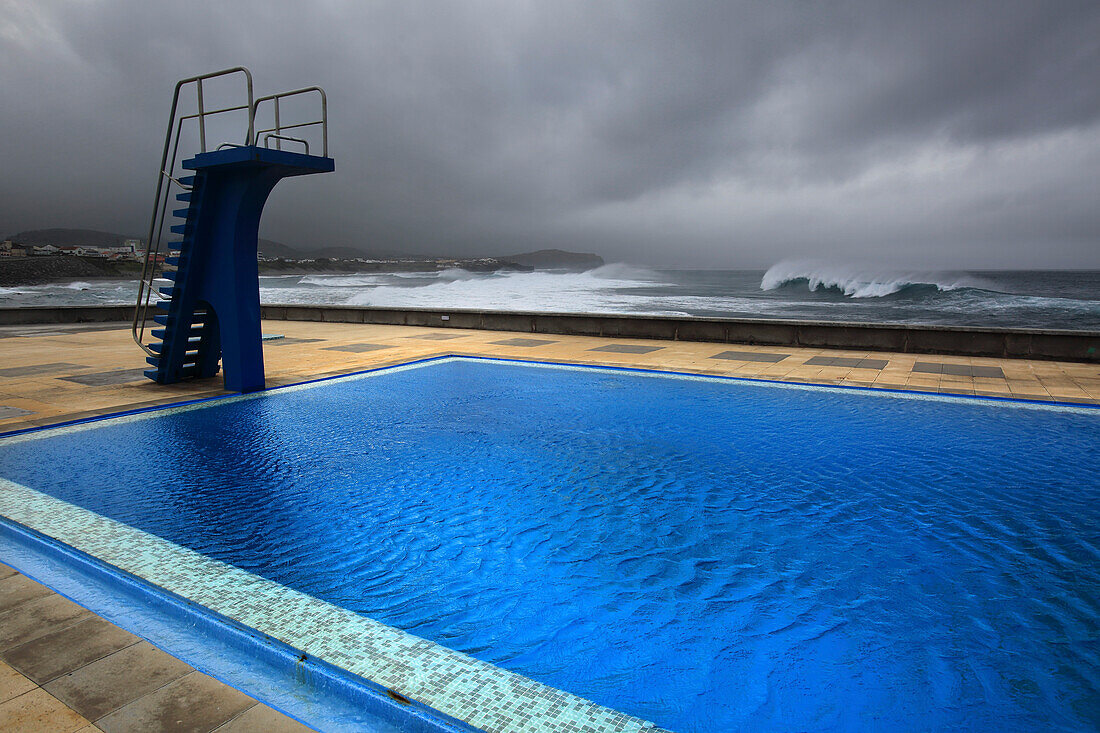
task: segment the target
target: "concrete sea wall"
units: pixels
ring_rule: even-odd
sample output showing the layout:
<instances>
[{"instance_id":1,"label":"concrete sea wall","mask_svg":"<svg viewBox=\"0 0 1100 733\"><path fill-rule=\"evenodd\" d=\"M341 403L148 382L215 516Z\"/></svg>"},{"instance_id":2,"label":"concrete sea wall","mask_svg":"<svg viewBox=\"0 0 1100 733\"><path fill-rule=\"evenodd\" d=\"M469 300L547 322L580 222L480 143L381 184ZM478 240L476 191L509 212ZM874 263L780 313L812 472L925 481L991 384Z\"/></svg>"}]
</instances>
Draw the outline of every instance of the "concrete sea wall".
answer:
<instances>
[{"instance_id":1,"label":"concrete sea wall","mask_svg":"<svg viewBox=\"0 0 1100 733\"><path fill-rule=\"evenodd\" d=\"M842 323L761 319L734 319L483 311L471 310L400 309L348 306L263 305L262 318L274 320L377 324L522 332L534 334L584 335L621 338L674 340L778 346L1041 359L1100 363L1100 332L888 324ZM133 313L133 306L67 306L57 307L0 308L0 325L83 323L130 321Z\"/></svg>"}]
</instances>

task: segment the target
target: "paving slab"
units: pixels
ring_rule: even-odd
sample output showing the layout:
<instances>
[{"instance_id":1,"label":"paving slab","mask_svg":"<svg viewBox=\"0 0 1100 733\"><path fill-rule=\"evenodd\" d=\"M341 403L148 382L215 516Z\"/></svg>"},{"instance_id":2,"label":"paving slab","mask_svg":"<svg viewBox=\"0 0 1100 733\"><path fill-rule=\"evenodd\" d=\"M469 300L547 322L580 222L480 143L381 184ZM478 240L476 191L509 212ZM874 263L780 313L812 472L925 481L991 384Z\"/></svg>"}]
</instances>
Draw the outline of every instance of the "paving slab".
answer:
<instances>
[{"instance_id":1,"label":"paving slab","mask_svg":"<svg viewBox=\"0 0 1100 733\"><path fill-rule=\"evenodd\" d=\"M65 362L51 362L18 367L10 367L0 369L0 377L9 378L30 376L46 374L68 373L74 370L90 368L85 365Z\"/></svg>"},{"instance_id":2,"label":"paving slab","mask_svg":"<svg viewBox=\"0 0 1100 733\"><path fill-rule=\"evenodd\" d=\"M325 350L334 351L338 351L354 353L361 353L393 347L387 345L366 343L357 343L355 344L348 344L323 347Z\"/></svg>"},{"instance_id":3,"label":"paving slab","mask_svg":"<svg viewBox=\"0 0 1100 733\"><path fill-rule=\"evenodd\" d=\"M443 333L430 333L428 334L415 334L407 336L407 338L421 339L424 340L448 340L460 338L463 338L466 334Z\"/></svg>"},{"instance_id":4,"label":"paving slab","mask_svg":"<svg viewBox=\"0 0 1100 733\"><path fill-rule=\"evenodd\" d=\"M87 374L57 377L60 379L88 386L100 386L122 384L145 380L144 368L137 368Z\"/></svg>"},{"instance_id":5,"label":"paving slab","mask_svg":"<svg viewBox=\"0 0 1100 733\"><path fill-rule=\"evenodd\" d=\"M72 733L89 725L89 721L72 710L40 688L36 688L0 704L0 731L7 733Z\"/></svg>"},{"instance_id":6,"label":"paving slab","mask_svg":"<svg viewBox=\"0 0 1100 733\"><path fill-rule=\"evenodd\" d=\"M791 355L790 354L780 353L772 353L748 351L728 350L714 355L710 358L738 361L761 362L775 363L787 358Z\"/></svg>"},{"instance_id":7,"label":"paving slab","mask_svg":"<svg viewBox=\"0 0 1100 733\"><path fill-rule=\"evenodd\" d=\"M554 340L550 340L523 338L512 338L508 339L490 342L495 345L514 346L527 348L553 344L558 342Z\"/></svg>"},{"instance_id":8,"label":"paving slab","mask_svg":"<svg viewBox=\"0 0 1100 733\"><path fill-rule=\"evenodd\" d=\"M52 595L54 591L24 576L14 574L0 580L0 613L20 605L28 601Z\"/></svg>"},{"instance_id":9,"label":"paving slab","mask_svg":"<svg viewBox=\"0 0 1100 733\"><path fill-rule=\"evenodd\" d=\"M95 725L106 733L133 733L137 731L187 733L209 733L256 704L252 698L199 672L192 672L146 695L95 721Z\"/></svg>"},{"instance_id":10,"label":"paving slab","mask_svg":"<svg viewBox=\"0 0 1100 733\"><path fill-rule=\"evenodd\" d=\"M26 602L0 613L0 650L5 650L69 626L90 615L89 611L61 596L54 594Z\"/></svg>"},{"instance_id":11,"label":"paving slab","mask_svg":"<svg viewBox=\"0 0 1100 733\"><path fill-rule=\"evenodd\" d=\"M35 689L37 685L16 670L11 667L4 662L0 662L0 703L4 702L18 696Z\"/></svg>"},{"instance_id":12,"label":"paving slab","mask_svg":"<svg viewBox=\"0 0 1100 733\"><path fill-rule=\"evenodd\" d=\"M139 638L97 616L93 615L77 623L0 652L5 662L40 685L86 665L114 652L137 643Z\"/></svg>"},{"instance_id":13,"label":"paving slab","mask_svg":"<svg viewBox=\"0 0 1100 733\"><path fill-rule=\"evenodd\" d=\"M150 693L194 671L190 666L142 640L56 679L44 686L46 690L88 719L95 721Z\"/></svg>"},{"instance_id":14,"label":"paving slab","mask_svg":"<svg viewBox=\"0 0 1100 733\"><path fill-rule=\"evenodd\" d=\"M325 339L313 338L297 338L284 336L269 343L265 341L265 345L280 346L294 344L299 344L319 342L325 341Z\"/></svg>"},{"instance_id":15,"label":"paving slab","mask_svg":"<svg viewBox=\"0 0 1100 733\"><path fill-rule=\"evenodd\" d=\"M890 363L886 360L869 358L833 357L827 356L815 356L805 362L807 365L843 367L882 370Z\"/></svg>"},{"instance_id":16,"label":"paving slab","mask_svg":"<svg viewBox=\"0 0 1100 733\"><path fill-rule=\"evenodd\" d=\"M308 733L312 729L274 709L262 704L257 704L251 708L216 729L216 733Z\"/></svg>"},{"instance_id":17,"label":"paving slab","mask_svg":"<svg viewBox=\"0 0 1100 733\"><path fill-rule=\"evenodd\" d=\"M630 354L645 354L654 352L663 349L663 346L634 345L630 344L610 344L590 349L588 351Z\"/></svg>"}]
</instances>

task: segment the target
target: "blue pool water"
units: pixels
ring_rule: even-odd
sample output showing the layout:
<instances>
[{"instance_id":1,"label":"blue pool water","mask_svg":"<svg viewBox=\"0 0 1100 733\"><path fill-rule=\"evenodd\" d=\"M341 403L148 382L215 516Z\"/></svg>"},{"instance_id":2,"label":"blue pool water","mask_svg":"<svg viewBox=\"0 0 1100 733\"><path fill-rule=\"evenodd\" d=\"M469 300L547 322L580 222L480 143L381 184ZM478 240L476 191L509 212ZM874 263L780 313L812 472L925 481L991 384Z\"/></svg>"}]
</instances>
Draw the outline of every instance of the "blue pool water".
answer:
<instances>
[{"instance_id":1,"label":"blue pool water","mask_svg":"<svg viewBox=\"0 0 1100 733\"><path fill-rule=\"evenodd\" d=\"M252 399L0 446L0 475L508 669L679 731L878 729L1096 730L1100 720L1100 410L1038 409L993 402L904 398L882 394L453 359L363 378L272 392Z\"/></svg>"}]
</instances>

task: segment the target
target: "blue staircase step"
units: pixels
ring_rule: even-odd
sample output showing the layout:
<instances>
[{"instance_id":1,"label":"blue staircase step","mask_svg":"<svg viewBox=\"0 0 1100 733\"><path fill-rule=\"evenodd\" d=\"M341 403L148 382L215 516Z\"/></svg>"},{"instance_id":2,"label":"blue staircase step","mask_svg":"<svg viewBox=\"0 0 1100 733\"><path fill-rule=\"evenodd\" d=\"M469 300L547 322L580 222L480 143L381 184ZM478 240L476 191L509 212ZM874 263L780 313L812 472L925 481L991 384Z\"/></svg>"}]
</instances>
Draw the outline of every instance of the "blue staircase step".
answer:
<instances>
[{"instance_id":1,"label":"blue staircase step","mask_svg":"<svg viewBox=\"0 0 1100 733\"><path fill-rule=\"evenodd\" d=\"M191 210L190 207L185 208L173 210L173 216L186 219L189 215Z\"/></svg>"},{"instance_id":2,"label":"blue staircase step","mask_svg":"<svg viewBox=\"0 0 1100 733\"><path fill-rule=\"evenodd\" d=\"M189 191L185 192L179 193L175 196L177 200L187 202L191 201L192 193Z\"/></svg>"},{"instance_id":3,"label":"blue staircase step","mask_svg":"<svg viewBox=\"0 0 1100 733\"><path fill-rule=\"evenodd\" d=\"M152 380L156 381L158 377L159 371L158 369L153 369L144 371L144 376Z\"/></svg>"},{"instance_id":4,"label":"blue staircase step","mask_svg":"<svg viewBox=\"0 0 1100 733\"><path fill-rule=\"evenodd\" d=\"M164 340L168 329L152 329L151 332L152 336L159 339Z\"/></svg>"},{"instance_id":5,"label":"blue staircase step","mask_svg":"<svg viewBox=\"0 0 1100 733\"><path fill-rule=\"evenodd\" d=\"M146 362L154 366L159 366L160 357L152 356L146 356Z\"/></svg>"},{"instance_id":6,"label":"blue staircase step","mask_svg":"<svg viewBox=\"0 0 1100 733\"><path fill-rule=\"evenodd\" d=\"M173 287L162 287L157 290L163 295L168 298L172 298L176 292L177 288Z\"/></svg>"},{"instance_id":7,"label":"blue staircase step","mask_svg":"<svg viewBox=\"0 0 1100 733\"><path fill-rule=\"evenodd\" d=\"M189 223L183 223L185 224L173 225L170 228L170 232L178 234L186 234L189 230L193 228L193 225ZM183 244L181 242L174 244Z\"/></svg>"},{"instance_id":8,"label":"blue staircase step","mask_svg":"<svg viewBox=\"0 0 1100 733\"><path fill-rule=\"evenodd\" d=\"M161 277L169 280L176 281L178 280L178 270L166 270L161 273Z\"/></svg>"},{"instance_id":9,"label":"blue staircase step","mask_svg":"<svg viewBox=\"0 0 1100 733\"><path fill-rule=\"evenodd\" d=\"M178 267L180 262L181 257L175 256L173 257L166 257L165 263L169 266Z\"/></svg>"},{"instance_id":10,"label":"blue staircase step","mask_svg":"<svg viewBox=\"0 0 1100 733\"><path fill-rule=\"evenodd\" d=\"M186 186L190 186L194 184L196 177L195 175L189 175L187 176L182 176L178 179L180 183Z\"/></svg>"},{"instance_id":11,"label":"blue staircase step","mask_svg":"<svg viewBox=\"0 0 1100 733\"><path fill-rule=\"evenodd\" d=\"M167 311L171 308L171 300L160 300L154 304L156 308Z\"/></svg>"},{"instance_id":12,"label":"blue staircase step","mask_svg":"<svg viewBox=\"0 0 1100 733\"><path fill-rule=\"evenodd\" d=\"M167 326L170 316L165 314L166 315L155 315L153 319L156 323ZM155 336L157 335L155 330L154 335ZM161 336L157 336L159 338Z\"/></svg>"},{"instance_id":13,"label":"blue staircase step","mask_svg":"<svg viewBox=\"0 0 1100 733\"><path fill-rule=\"evenodd\" d=\"M162 352L164 348L164 345L161 341L156 343L151 343L148 345L150 349L158 353L158 354Z\"/></svg>"}]
</instances>

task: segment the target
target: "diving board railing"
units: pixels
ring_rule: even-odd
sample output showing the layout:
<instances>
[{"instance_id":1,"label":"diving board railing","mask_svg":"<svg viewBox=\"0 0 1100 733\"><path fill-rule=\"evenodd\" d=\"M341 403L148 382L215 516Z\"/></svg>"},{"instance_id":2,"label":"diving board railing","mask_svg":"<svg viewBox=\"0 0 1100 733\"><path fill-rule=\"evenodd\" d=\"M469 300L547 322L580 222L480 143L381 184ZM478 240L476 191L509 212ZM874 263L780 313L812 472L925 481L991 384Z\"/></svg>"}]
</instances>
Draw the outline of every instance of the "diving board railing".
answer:
<instances>
[{"instance_id":1,"label":"diving board railing","mask_svg":"<svg viewBox=\"0 0 1100 733\"><path fill-rule=\"evenodd\" d=\"M276 142L276 149L281 150L281 144L284 140L304 144L306 154L309 154L309 144L307 140L283 135L285 131L317 126L321 126L322 142L322 157L328 157L327 102L327 96L322 88L315 86L279 93L256 99L253 106L253 116L263 102L273 102L274 118L274 127L266 128L256 131L256 139L262 134L265 148L273 138ZM319 93L321 105L321 114L320 119L287 125L281 125L281 116L280 101L290 97L307 94L314 92Z\"/></svg>"},{"instance_id":2,"label":"diving board railing","mask_svg":"<svg viewBox=\"0 0 1100 733\"><path fill-rule=\"evenodd\" d=\"M167 212L173 186L182 191L189 191L191 187L175 176L184 121L196 120L198 129L199 153L208 152L206 121L212 116L244 111L248 117L243 146L256 145L262 133L264 147L269 147L273 139L277 150L281 150L283 141L302 144L309 155L309 140L285 135L287 131L320 127L324 157L328 157L328 133L327 96L322 88L313 86L254 99L252 74L245 67L233 67L180 80L175 86L158 175L153 209L146 241L145 253L131 330L135 342L149 357L157 354L145 342L145 335L156 282L163 272L162 256L172 251L170 242L166 250L163 240ZM203 83L212 79L236 75L244 76L246 98L239 104L213 109L206 109ZM282 124L280 102L285 99L311 93L320 95L320 118L287 125ZM195 85L197 112L177 117L181 92L187 85ZM255 125L258 105L271 101L274 111L274 126L257 131ZM239 147L242 143L222 142L216 148Z\"/></svg>"}]
</instances>

